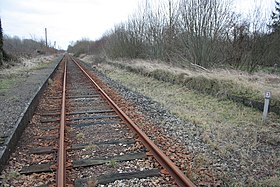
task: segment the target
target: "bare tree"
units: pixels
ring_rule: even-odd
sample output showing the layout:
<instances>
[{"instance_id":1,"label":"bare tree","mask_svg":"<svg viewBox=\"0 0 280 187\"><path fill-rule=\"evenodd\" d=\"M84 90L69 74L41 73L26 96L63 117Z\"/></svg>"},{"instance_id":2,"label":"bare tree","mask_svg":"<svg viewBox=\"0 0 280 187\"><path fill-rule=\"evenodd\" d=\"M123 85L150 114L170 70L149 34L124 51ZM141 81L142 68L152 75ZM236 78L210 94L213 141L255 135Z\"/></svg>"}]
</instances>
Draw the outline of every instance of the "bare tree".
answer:
<instances>
[{"instance_id":1,"label":"bare tree","mask_svg":"<svg viewBox=\"0 0 280 187\"><path fill-rule=\"evenodd\" d=\"M46 48L42 42L42 40L38 40L36 41L32 39L21 39L17 36L11 37L7 35L4 35L4 46L3 44L4 51L4 55L7 56L15 56L13 57L20 56L24 56L29 57L38 55L39 54L54 53L57 51L53 48Z\"/></svg>"},{"instance_id":2,"label":"bare tree","mask_svg":"<svg viewBox=\"0 0 280 187\"><path fill-rule=\"evenodd\" d=\"M228 54L228 61L230 65L235 68L248 71L248 72L252 72L256 70L260 66L268 65L271 52L270 45L271 47L271 41L267 31L266 22L266 17L263 12L260 11L263 2L259 0L255 0L253 5L246 15L247 16L240 16L235 23L231 35L231 40L229 40L230 45L227 49L231 51Z\"/></svg>"},{"instance_id":3,"label":"bare tree","mask_svg":"<svg viewBox=\"0 0 280 187\"><path fill-rule=\"evenodd\" d=\"M272 14L271 18L272 22L269 26L272 30L272 32L280 32L280 3L279 1L275 1L275 10L276 11L272 12Z\"/></svg>"},{"instance_id":4,"label":"bare tree","mask_svg":"<svg viewBox=\"0 0 280 187\"><path fill-rule=\"evenodd\" d=\"M272 12L271 18L271 22L269 25L270 30L271 28L271 32L269 36L271 41L270 48L271 55L269 56L270 64L276 67L280 65L280 60L279 62L280 56L280 50L279 52L280 44L280 4L279 0L275 1L275 11Z\"/></svg>"},{"instance_id":5,"label":"bare tree","mask_svg":"<svg viewBox=\"0 0 280 187\"><path fill-rule=\"evenodd\" d=\"M159 59L170 62L174 62L182 64L194 64L207 67L225 65L229 65L234 68L250 71L255 70L258 66L267 64L267 60L272 51L269 46L273 37L268 34L265 27L260 10L259 4L260 0L255 0L255 8L246 17L251 19L243 20L244 16L239 16L233 11L230 0L155 0L151 1L147 0L141 3L138 9L127 21L117 25L103 37L102 42L98 44L100 51L105 51L108 56L114 58L142 58ZM272 15L277 17L277 12ZM93 43L94 47L97 43Z\"/></svg>"},{"instance_id":6,"label":"bare tree","mask_svg":"<svg viewBox=\"0 0 280 187\"><path fill-rule=\"evenodd\" d=\"M249 46L250 39L249 36L249 25L245 22L241 22L243 23L234 23L233 27L232 28L229 32L227 37L224 43L224 49L225 54L224 58L224 62L228 64L232 67L237 69L241 69L245 65L244 63L244 59L246 56L246 54L250 47Z\"/></svg>"},{"instance_id":7,"label":"bare tree","mask_svg":"<svg viewBox=\"0 0 280 187\"><path fill-rule=\"evenodd\" d=\"M204 66L208 66L216 62L220 53L218 48L219 46L218 41L223 40L226 35L232 24L232 20L233 14L230 10L230 5L222 0L181 0L180 4L181 24L181 28L183 47L185 48L185 52L184 56L190 61L196 64Z\"/></svg>"}]
</instances>

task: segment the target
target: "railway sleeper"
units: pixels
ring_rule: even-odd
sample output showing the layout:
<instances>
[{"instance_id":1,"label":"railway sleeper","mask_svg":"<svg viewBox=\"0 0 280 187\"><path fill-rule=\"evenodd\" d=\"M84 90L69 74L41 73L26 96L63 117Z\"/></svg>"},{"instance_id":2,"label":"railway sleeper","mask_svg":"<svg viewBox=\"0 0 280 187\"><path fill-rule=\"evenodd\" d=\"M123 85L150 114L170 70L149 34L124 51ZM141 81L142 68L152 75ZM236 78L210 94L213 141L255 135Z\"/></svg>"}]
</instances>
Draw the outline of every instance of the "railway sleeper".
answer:
<instances>
[{"instance_id":1,"label":"railway sleeper","mask_svg":"<svg viewBox=\"0 0 280 187\"><path fill-rule=\"evenodd\" d=\"M137 159L143 159L147 157L146 155L146 151L141 151L143 152L132 153L121 155L104 158L98 158L86 159L74 160L73 163L72 167L74 168L87 167L93 166L100 165L104 164L109 163L113 160L117 162L129 161ZM53 172L55 167L55 163L49 162L51 163L38 164L34 164L29 166L25 166L21 169L20 173L23 174L28 174L46 172Z\"/></svg>"},{"instance_id":2,"label":"railway sleeper","mask_svg":"<svg viewBox=\"0 0 280 187\"><path fill-rule=\"evenodd\" d=\"M132 139L128 140L113 140L105 142L99 142L92 144L85 143L83 144L74 144L68 149L66 150L74 150L87 149L88 147L92 147L98 145L110 145L108 144L114 145L118 145L116 144L123 145L130 145L135 143L136 142ZM30 150L30 154L45 154L52 153L57 151L57 148L56 148L52 146L47 146L45 147L40 147L34 148ZM52 138L56 138L58 137L54 137Z\"/></svg>"},{"instance_id":3,"label":"railway sleeper","mask_svg":"<svg viewBox=\"0 0 280 187\"><path fill-rule=\"evenodd\" d=\"M138 171L133 172L121 173L113 173L101 175L97 177L85 178L80 178L75 180L74 186L77 187L82 187L93 183L97 185L99 184L104 185L111 183L117 180L122 180L126 179L127 180L135 178L139 178L157 177L161 175L160 170L158 169L152 169L148 170Z\"/></svg>"}]
</instances>

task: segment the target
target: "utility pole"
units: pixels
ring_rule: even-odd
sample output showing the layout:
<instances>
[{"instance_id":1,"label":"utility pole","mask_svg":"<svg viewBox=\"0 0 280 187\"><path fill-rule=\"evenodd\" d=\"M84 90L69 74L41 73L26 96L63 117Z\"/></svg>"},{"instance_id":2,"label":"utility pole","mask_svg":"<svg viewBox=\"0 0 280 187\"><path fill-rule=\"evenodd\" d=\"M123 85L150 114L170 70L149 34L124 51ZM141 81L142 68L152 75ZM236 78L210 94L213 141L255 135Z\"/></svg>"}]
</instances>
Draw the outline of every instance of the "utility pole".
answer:
<instances>
[{"instance_id":1,"label":"utility pole","mask_svg":"<svg viewBox=\"0 0 280 187\"><path fill-rule=\"evenodd\" d=\"M48 47L47 40L47 28L45 28L45 41L46 47Z\"/></svg>"}]
</instances>

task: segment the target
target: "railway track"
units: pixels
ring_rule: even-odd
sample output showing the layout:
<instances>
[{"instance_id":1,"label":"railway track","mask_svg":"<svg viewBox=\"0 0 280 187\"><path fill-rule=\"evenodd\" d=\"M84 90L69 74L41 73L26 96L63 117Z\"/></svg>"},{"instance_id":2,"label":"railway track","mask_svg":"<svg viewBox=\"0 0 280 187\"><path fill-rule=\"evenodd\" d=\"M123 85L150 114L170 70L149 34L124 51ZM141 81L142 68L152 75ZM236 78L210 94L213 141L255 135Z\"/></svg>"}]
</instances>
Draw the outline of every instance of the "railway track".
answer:
<instances>
[{"instance_id":1,"label":"railway track","mask_svg":"<svg viewBox=\"0 0 280 187\"><path fill-rule=\"evenodd\" d=\"M29 185L48 186L93 186L112 183L118 180L127 180L142 179L146 186L168 186L177 184L179 186L195 186L173 163L148 137L109 97L93 79L86 69L73 58L66 54L59 66L57 71L52 80L50 78L48 88L44 93L36 111L7 167L13 170L19 170L21 173L15 173L14 182L9 183L12 185L31 186Z\"/></svg>"}]
</instances>

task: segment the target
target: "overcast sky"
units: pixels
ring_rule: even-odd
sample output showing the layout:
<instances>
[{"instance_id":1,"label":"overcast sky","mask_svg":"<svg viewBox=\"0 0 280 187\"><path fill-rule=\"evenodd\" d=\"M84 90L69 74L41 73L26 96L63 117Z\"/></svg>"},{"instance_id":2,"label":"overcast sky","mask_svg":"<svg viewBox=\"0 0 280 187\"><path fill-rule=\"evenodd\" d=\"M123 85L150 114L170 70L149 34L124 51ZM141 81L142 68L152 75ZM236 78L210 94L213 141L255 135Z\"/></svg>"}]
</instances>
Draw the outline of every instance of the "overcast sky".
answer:
<instances>
[{"instance_id":1,"label":"overcast sky","mask_svg":"<svg viewBox=\"0 0 280 187\"><path fill-rule=\"evenodd\" d=\"M137 8L139 3L145 0L0 0L0 14L2 22L2 26L4 33L10 36L17 36L21 38L34 38L39 39L44 38L44 28L48 28L48 38L53 44L54 40L61 49L66 49L70 42L78 40L82 38L88 38L92 40L99 39L102 35L116 24L126 20ZM237 9L246 12L253 6L254 0L236 0L240 2L236 4ZM262 0L263 4L262 8L274 7L274 0Z\"/></svg>"}]
</instances>

